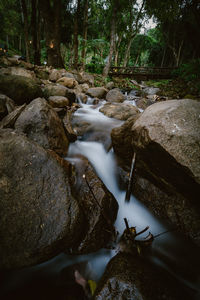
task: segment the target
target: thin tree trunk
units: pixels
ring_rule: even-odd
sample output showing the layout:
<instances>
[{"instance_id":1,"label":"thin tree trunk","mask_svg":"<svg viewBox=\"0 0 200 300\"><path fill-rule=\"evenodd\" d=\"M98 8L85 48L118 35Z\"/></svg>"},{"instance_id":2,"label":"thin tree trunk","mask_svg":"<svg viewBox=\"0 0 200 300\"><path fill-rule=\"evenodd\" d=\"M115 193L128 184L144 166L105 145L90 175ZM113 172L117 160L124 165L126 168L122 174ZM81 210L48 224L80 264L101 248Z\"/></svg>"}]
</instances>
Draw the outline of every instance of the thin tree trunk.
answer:
<instances>
[{"instance_id":1,"label":"thin tree trunk","mask_svg":"<svg viewBox=\"0 0 200 300\"><path fill-rule=\"evenodd\" d=\"M115 35L116 25L117 6L115 2L113 4L113 10L112 15L111 26L110 43L110 47L108 59L103 71L103 76L106 77L107 77L109 70L111 65L112 59L114 48Z\"/></svg>"},{"instance_id":2,"label":"thin tree trunk","mask_svg":"<svg viewBox=\"0 0 200 300\"><path fill-rule=\"evenodd\" d=\"M130 54L131 44L132 46L133 37L131 36L128 41L128 44L125 52L123 64L123 67L126 67L128 63Z\"/></svg>"},{"instance_id":3,"label":"thin tree trunk","mask_svg":"<svg viewBox=\"0 0 200 300\"><path fill-rule=\"evenodd\" d=\"M166 52L166 48L165 46L164 50L161 63L161 67L165 66L164 65L164 63Z\"/></svg>"},{"instance_id":4,"label":"thin tree trunk","mask_svg":"<svg viewBox=\"0 0 200 300\"><path fill-rule=\"evenodd\" d=\"M28 17L27 8L25 0L21 0L22 12L23 13L24 25L25 42L26 54L26 61L29 62L30 62L30 55L29 42L28 25Z\"/></svg>"},{"instance_id":5,"label":"thin tree trunk","mask_svg":"<svg viewBox=\"0 0 200 300\"><path fill-rule=\"evenodd\" d=\"M118 66L119 50L122 39L122 35L121 35L118 40L115 51L115 55L114 64L116 66Z\"/></svg>"},{"instance_id":6,"label":"thin tree trunk","mask_svg":"<svg viewBox=\"0 0 200 300\"><path fill-rule=\"evenodd\" d=\"M78 38L78 22L80 14L80 0L77 0L77 8L75 17L74 28L74 38L73 42L74 50L74 68L77 69L78 67L78 45L79 47Z\"/></svg>"},{"instance_id":7,"label":"thin tree trunk","mask_svg":"<svg viewBox=\"0 0 200 300\"><path fill-rule=\"evenodd\" d=\"M38 41L39 30L37 14L37 7L38 1L36 0L32 0L31 2L32 8L32 12L31 19L32 29L33 51L34 62L36 65L40 65L40 48L38 49L39 44Z\"/></svg>"},{"instance_id":8,"label":"thin tree trunk","mask_svg":"<svg viewBox=\"0 0 200 300\"><path fill-rule=\"evenodd\" d=\"M88 0L85 0L84 13L83 30L83 35L82 50L81 57L82 65L82 69L85 70L85 66L86 52L87 37L88 25Z\"/></svg>"}]
</instances>

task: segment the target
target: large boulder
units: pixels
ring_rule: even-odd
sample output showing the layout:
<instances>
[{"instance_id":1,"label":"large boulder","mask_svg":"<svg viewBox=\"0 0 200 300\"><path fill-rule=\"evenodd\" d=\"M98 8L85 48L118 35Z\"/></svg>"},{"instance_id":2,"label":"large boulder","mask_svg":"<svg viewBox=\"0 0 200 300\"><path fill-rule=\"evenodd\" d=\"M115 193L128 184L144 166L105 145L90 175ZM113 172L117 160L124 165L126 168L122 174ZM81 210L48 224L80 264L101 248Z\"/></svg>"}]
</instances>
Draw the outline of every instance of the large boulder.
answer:
<instances>
[{"instance_id":1,"label":"large boulder","mask_svg":"<svg viewBox=\"0 0 200 300\"><path fill-rule=\"evenodd\" d=\"M53 156L43 148L26 137L15 132L9 129L2 129L0 132L0 234L1 238L0 249L0 257L1 255L0 268L3 269L20 268L26 266L39 263L76 244L82 227L82 216L77 202L75 198L71 196L68 177L72 176L69 163L63 160L65 164L65 168L59 163L59 159L56 159L55 154Z\"/></svg>"},{"instance_id":2,"label":"large boulder","mask_svg":"<svg viewBox=\"0 0 200 300\"><path fill-rule=\"evenodd\" d=\"M134 106L130 104L116 103L106 103L101 109L100 107L100 112L104 113L107 116L111 118L115 118L119 120L124 120L124 121L131 117L135 117L135 118L139 116L140 112L137 107Z\"/></svg>"},{"instance_id":3,"label":"large boulder","mask_svg":"<svg viewBox=\"0 0 200 300\"><path fill-rule=\"evenodd\" d=\"M79 199L81 207L83 208L83 212L85 220L82 236L78 245L72 249L74 253L85 253L94 252L99 249L104 248L108 245L111 240L115 240L116 236L113 224L116 218L118 209L118 205L115 199L112 195L106 188L102 181L98 177L89 162L83 157L78 156L75 160L76 169L74 176L71 181L72 191L73 196Z\"/></svg>"},{"instance_id":4,"label":"large boulder","mask_svg":"<svg viewBox=\"0 0 200 300\"><path fill-rule=\"evenodd\" d=\"M123 94L118 88L116 88L111 90L107 93L106 98L106 100L109 102L123 102L125 100L125 96Z\"/></svg>"},{"instance_id":5,"label":"large boulder","mask_svg":"<svg viewBox=\"0 0 200 300\"><path fill-rule=\"evenodd\" d=\"M14 101L5 95L1 94L0 95L0 121L8 114L14 110L15 109L15 105Z\"/></svg>"},{"instance_id":6,"label":"large boulder","mask_svg":"<svg viewBox=\"0 0 200 300\"><path fill-rule=\"evenodd\" d=\"M106 95L107 91L104 87L92 87L94 88L90 88L87 90L87 94L91 97L95 98L104 99Z\"/></svg>"},{"instance_id":7,"label":"large boulder","mask_svg":"<svg viewBox=\"0 0 200 300\"><path fill-rule=\"evenodd\" d=\"M28 103L32 100L38 97L41 97L43 93L40 87L35 80L22 76L15 75L11 75L3 76L5 75L0 75L0 91L1 91L6 95L15 101L16 104L19 105L26 103Z\"/></svg>"},{"instance_id":8,"label":"large boulder","mask_svg":"<svg viewBox=\"0 0 200 300\"><path fill-rule=\"evenodd\" d=\"M11 66L13 67L1 68L0 70L0 74L3 75L14 75L21 76L33 79L35 80L36 78L36 76L34 72L26 69L22 67L16 66L18 67L14 66L16 67Z\"/></svg>"},{"instance_id":9,"label":"large boulder","mask_svg":"<svg viewBox=\"0 0 200 300\"><path fill-rule=\"evenodd\" d=\"M200 192L200 133L200 103L196 101L187 100L173 100L157 103L148 107L135 122L132 128L132 137L133 147L138 154L138 159L141 163L141 169L143 169L158 182L174 189L180 193L185 197L195 202L200 207L197 196Z\"/></svg>"},{"instance_id":10,"label":"large boulder","mask_svg":"<svg viewBox=\"0 0 200 300\"><path fill-rule=\"evenodd\" d=\"M52 149L60 155L66 155L68 148L69 143L64 130L63 125L57 114L53 109L47 102L44 98L37 98L30 103L24 110L20 115L15 123L15 128L18 132L22 132L26 134L28 138L36 142L40 145L46 149Z\"/></svg>"}]
</instances>

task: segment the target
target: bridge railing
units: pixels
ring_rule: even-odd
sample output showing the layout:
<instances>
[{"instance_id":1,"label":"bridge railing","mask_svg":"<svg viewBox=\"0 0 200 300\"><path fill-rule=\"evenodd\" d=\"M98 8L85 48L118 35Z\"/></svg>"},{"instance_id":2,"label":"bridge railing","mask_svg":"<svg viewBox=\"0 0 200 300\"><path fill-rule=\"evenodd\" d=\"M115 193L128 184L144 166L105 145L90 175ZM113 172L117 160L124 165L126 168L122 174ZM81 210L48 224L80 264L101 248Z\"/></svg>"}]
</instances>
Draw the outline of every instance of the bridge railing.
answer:
<instances>
[{"instance_id":1,"label":"bridge railing","mask_svg":"<svg viewBox=\"0 0 200 300\"><path fill-rule=\"evenodd\" d=\"M111 67L110 70L109 74L113 76L122 75L128 75L126 76L132 75L136 75L157 76L170 76L171 74L176 68L162 67L164 68L156 67Z\"/></svg>"}]
</instances>

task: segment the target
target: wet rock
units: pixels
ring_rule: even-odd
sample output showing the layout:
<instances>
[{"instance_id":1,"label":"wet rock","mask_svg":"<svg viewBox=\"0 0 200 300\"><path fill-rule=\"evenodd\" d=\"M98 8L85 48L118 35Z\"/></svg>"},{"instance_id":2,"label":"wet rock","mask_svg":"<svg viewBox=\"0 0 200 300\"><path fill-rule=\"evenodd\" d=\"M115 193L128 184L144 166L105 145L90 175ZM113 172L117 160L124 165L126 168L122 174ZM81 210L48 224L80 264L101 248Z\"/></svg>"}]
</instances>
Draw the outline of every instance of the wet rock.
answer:
<instances>
[{"instance_id":1,"label":"wet rock","mask_svg":"<svg viewBox=\"0 0 200 300\"><path fill-rule=\"evenodd\" d=\"M51 96L61 96L66 97L68 98L66 94L67 92L67 88L59 84L47 84L46 86L45 84L44 90L44 94L47 98Z\"/></svg>"},{"instance_id":2,"label":"wet rock","mask_svg":"<svg viewBox=\"0 0 200 300\"><path fill-rule=\"evenodd\" d=\"M112 195L106 188L102 182L98 177L90 164L87 160L82 157L76 160L76 168L75 181L72 182L72 192L73 196L79 199L85 217L85 221L81 241L76 248L73 248L73 253L83 253L94 252L102 248L106 247L111 239L115 238L115 233L113 224L117 215L118 205L115 199ZM83 179L83 173L86 176Z\"/></svg>"},{"instance_id":3,"label":"wet rock","mask_svg":"<svg viewBox=\"0 0 200 300\"><path fill-rule=\"evenodd\" d=\"M106 103L101 109L100 107L100 112L104 113L106 116L120 120L126 120L131 117L138 117L140 113L137 107L134 106L130 104L112 103Z\"/></svg>"},{"instance_id":4,"label":"wet rock","mask_svg":"<svg viewBox=\"0 0 200 300\"><path fill-rule=\"evenodd\" d=\"M140 99L135 99L135 101L137 105L137 107L143 110L147 109L146 108L154 103L155 102L151 100L146 98L138 98Z\"/></svg>"},{"instance_id":5,"label":"wet rock","mask_svg":"<svg viewBox=\"0 0 200 300\"><path fill-rule=\"evenodd\" d=\"M104 99L106 95L107 91L104 87L92 87L94 88L90 88L87 90L87 94L91 97L95 98Z\"/></svg>"},{"instance_id":6,"label":"wet rock","mask_svg":"<svg viewBox=\"0 0 200 300\"><path fill-rule=\"evenodd\" d=\"M77 95L76 94L74 90L67 88L66 87L66 92L65 96L69 99L71 106L72 104L72 103L76 102Z\"/></svg>"},{"instance_id":7,"label":"wet rock","mask_svg":"<svg viewBox=\"0 0 200 300\"><path fill-rule=\"evenodd\" d=\"M69 101L66 97L60 96L52 96L48 98L48 102L52 107L57 108L61 108L65 107L69 105Z\"/></svg>"},{"instance_id":8,"label":"wet rock","mask_svg":"<svg viewBox=\"0 0 200 300\"><path fill-rule=\"evenodd\" d=\"M15 105L14 101L5 95L1 94L0 95L0 121L8 114L14 110L15 109Z\"/></svg>"},{"instance_id":9,"label":"wet rock","mask_svg":"<svg viewBox=\"0 0 200 300\"><path fill-rule=\"evenodd\" d=\"M14 125L17 119L23 110L25 109L26 105L27 104L23 104L23 105L18 107L10 113L4 118L2 120L0 123L0 129L7 128L14 128Z\"/></svg>"},{"instance_id":10,"label":"wet rock","mask_svg":"<svg viewBox=\"0 0 200 300\"><path fill-rule=\"evenodd\" d=\"M14 100L17 105L21 105L25 103L29 103L32 100L43 95L42 91L35 80L22 76L12 75L8 75L6 76L0 75L0 89L3 93L9 97Z\"/></svg>"},{"instance_id":11,"label":"wet rock","mask_svg":"<svg viewBox=\"0 0 200 300\"><path fill-rule=\"evenodd\" d=\"M169 100L171 101L160 102L150 106L141 114L132 127L132 138L133 146L136 150L142 166L140 167L162 185L177 191L185 197L191 200L199 206L196 195L200 193L200 164L198 163L200 160L200 120L199 116L200 112L200 103L192 100Z\"/></svg>"},{"instance_id":12,"label":"wet rock","mask_svg":"<svg viewBox=\"0 0 200 300\"><path fill-rule=\"evenodd\" d=\"M1 240L0 251L1 258L0 269L20 268L41 262L72 246L79 238L79 233L83 224L78 204L76 200L71 196L68 177L70 174L70 165L64 159L65 169L59 162L59 158L56 154L52 155L41 147L24 136L17 133L9 129L2 129L0 132L0 229Z\"/></svg>"},{"instance_id":13,"label":"wet rock","mask_svg":"<svg viewBox=\"0 0 200 300\"><path fill-rule=\"evenodd\" d=\"M181 299L186 299L190 298L190 296L186 289L182 288L179 282L174 282L174 277L172 280L171 276L163 275L160 270L152 267L147 261L143 261L137 254L131 255L120 253L113 258L109 263L103 276L99 283L96 291L94 297L95 300L112 299L120 300L122 299L133 300L131 299L142 300L153 300L168 299L172 300Z\"/></svg>"},{"instance_id":14,"label":"wet rock","mask_svg":"<svg viewBox=\"0 0 200 300\"><path fill-rule=\"evenodd\" d=\"M135 114L134 116L129 118L122 126L118 127L112 129L111 133L112 143L115 153L124 161L126 165L130 166L133 153L132 142L132 134L131 129L133 125L137 119L139 115Z\"/></svg>"},{"instance_id":15,"label":"wet rock","mask_svg":"<svg viewBox=\"0 0 200 300\"><path fill-rule=\"evenodd\" d=\"M68 88L73 88L79 83L74 79L72 78L62 77L56 81L58 83Z\"/></svg>"},{"instance_id":16,"label":"wet rock","mask_svg":"<svg viewBox=\"0 0 200 300\"><path fill-rule=\"evenodd\" d=\"M30 103L20 115L17 120L15 124L15 129L21 133L26 133L27 137L46 149L51 149L60 155L66 155L68 148L69 143L66 136L62 123L58 116L51 106L49 105L45 99L41 98L37 98Z\"/></svg>"},{"instance_id":17,"label":"wet rock","mask_svg":"<svg viewBox=\"0 0 200 300\"><path fill-rule=\"evenodd\" d=\"M143 93L145 93L147 95L153 95L157 94L160 90L159 88L151 87L146 87L143 89Z\"/></svg>"},{"instance_id":18,"label":"wet rock","mask_svg":"<svg viewBox=\"0 0 200 300\"><path fill-rule=\"evenodd\" d=\"M80 85L83 93L86 93L89 88L89 85L86 83Z\"/></svg>"},{"instance_id":19,"label":"wet rock","mask_svg":"<svg viewBox=\"0 0 200 300\"><path fill-rule=\"evenodd\" d=\"M123 102L125 100L125 96L123 94L118 88L116 88L111 90L107 93L106 98L106 100L109 102Z\"/></svg>"}]
</instances>

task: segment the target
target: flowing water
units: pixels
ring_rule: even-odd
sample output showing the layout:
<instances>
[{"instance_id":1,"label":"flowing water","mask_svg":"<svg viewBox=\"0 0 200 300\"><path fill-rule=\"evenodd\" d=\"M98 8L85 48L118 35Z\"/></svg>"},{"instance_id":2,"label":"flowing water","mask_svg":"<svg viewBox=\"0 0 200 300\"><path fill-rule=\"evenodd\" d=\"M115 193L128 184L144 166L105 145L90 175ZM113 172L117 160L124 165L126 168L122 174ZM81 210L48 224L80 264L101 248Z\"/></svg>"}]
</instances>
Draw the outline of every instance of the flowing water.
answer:
<instances>
[{"instance_id":1,"label":"flowing water","mask_svg":"<svg viewBox=\"0 0 200 300\"><path fill-rule=\"evenodd\" d=\"M87 104L81 104L81 108L74 114L74 122L81 124L86 123L86 129L82 137L70 146L67 159L72 163L76 163L75 155L78 154L84 155L91 162L97 173L108 189L114 196L118 202L119 206L119 211L115 225L121 236L125 228L124 219L126 217L130 226L136 226L137 232L149 225L151 233L156 235L169 229L153 216L144 205L141 204L137 199L132 196L129 203L124 203L125 195L125 191L119 189L117 182L117 172L115 156L112 149L108 152L110 141L110 133L113 127L120 126L122 122L105 116L98 110L104 102L96 106L91 105L92 99L89 98ZM47 262L37 266L19 271L8 272L8 275L4 277L2 292L6 296L11 291L20 290L19 295L19 299L25 299L26 293L28 293L27 289L34 289L35 285L40 286L39 282L43 279L43 288L46 282L48 282L48 286L55 283L59 276L61 270L70 265L80 262L89 262L90 275L93 280L99 280L109 260L116 254L116 250L107 250L103 249L95 253L89 255L75 256L69 256L64 253ZM152 262L158 265L174 277L193 290L197 291L197 300L200 291L199 282L199 254L197 249L186 241L181 236L174 233L167 233L156 238L152 245L151 252L149 258ZM40 295L37 295L38 299L47 299ZM134 100L131 104L135 105ZM22 290L26 291L23 294Z\"/></svg>"}]
</instances>

